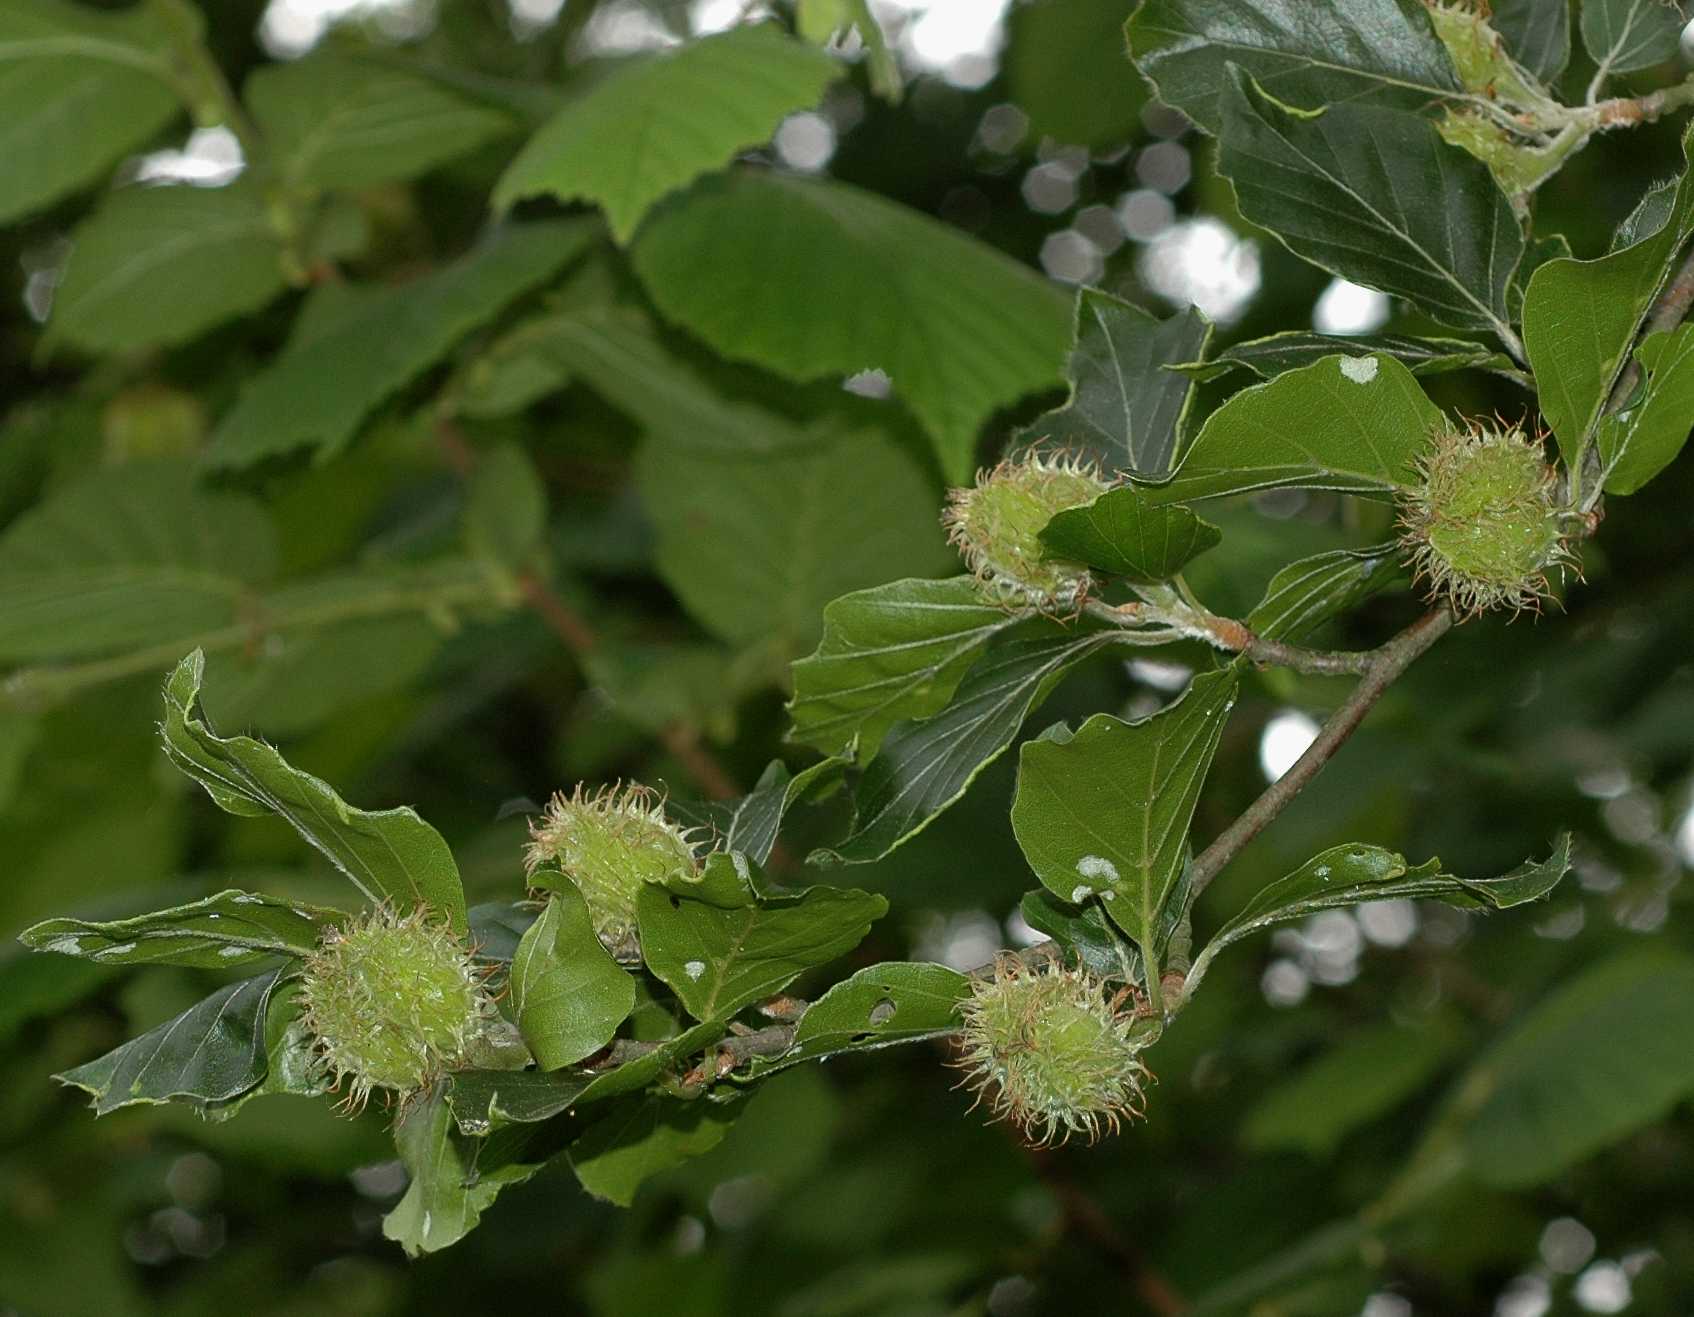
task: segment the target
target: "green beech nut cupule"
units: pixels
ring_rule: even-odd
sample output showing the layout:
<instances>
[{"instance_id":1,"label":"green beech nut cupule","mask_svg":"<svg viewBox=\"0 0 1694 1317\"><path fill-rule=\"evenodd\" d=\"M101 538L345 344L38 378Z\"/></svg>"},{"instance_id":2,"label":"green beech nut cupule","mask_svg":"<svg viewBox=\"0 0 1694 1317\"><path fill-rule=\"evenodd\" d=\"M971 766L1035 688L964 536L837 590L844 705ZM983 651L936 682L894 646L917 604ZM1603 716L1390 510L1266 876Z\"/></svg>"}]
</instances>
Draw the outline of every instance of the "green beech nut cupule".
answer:
<instances>
[{"instance_id":1,"label":"green beech nut cupule","mask_svg":"<svg viewBox=\"0 0 1694 1317\"><path fill-rule=\"evenodd\" d=\"M1143 1086L1151 1075L1138 1056L1145 1044L1132 1033L1134 1015L1121 1008L1105 981L1083 970L1052 964L1032 970L1010 955L1000 956L991 975L978 980L959 1008L962 1022L956 1066L965 1072L964 1084L987 1103L994 1118L1011 1122L1030 1143L1044 1146L1080 1135L1092 1142L1105 1130L1115 1133L1121 1122L1143 1115Z\"/></svg>"},{"instance_id":2,"label":"green beech nut cupule","mask_svg":"<svg viewBox=\"0 0 1694 1317\"><path fill-rule=\"evenodd\" d=\"M1498 608L1535 609L1550 595L1549 574L1573 561L1565 540L1566 513L1556 503L1556 473L1544 460L1541 446L1515 425L1501 428L1476 423L1440 434L1418 464L1419 486L1401 496L1401 540L1415 574L1436 600L1445 600L1462 619Z\"/></svg>"},{"instance_id":3,"label":"green beech nut cupule","mask_svg":"<svg viewBox=\"0 0 1694 1317\"><path fill-rule=\"evenodd\" d=\"M334 1089L346 1085L345 1105L352 1112L363 1108L373 1091L382 1090L404 1102L464 1063L466 1046L496 1011L484 988L484 973L473 961L469 950L439 917L421 909L404 916L382 906L344 926L327 930L315 951L304 960L300 988L301 1023L313 1040L315 1057Z\"/></svg>"},{"instance_id":4,"label":"green beech nut cupule","mask_svg":"<svg viewBox=\"0 0 1694 1317\"><path fill-rule=\"evenodd\" d=\"M1087 504L1112 487L1092 464L1063 455L1032 455L1006 460L992 469L980 472L973 487L950 490L942 518L943 526L969 569L993 596L1012 605L1069 606L1086 594L1090 581L1088 570L1080 564L1048 558L1038 536L1054 515Z\"/></svg>"},{"instance_id":5,"label":"green beech nut cupule","mask_svg":"<svg viewBox=\"0 0 1694 1317\"><path fill-rule=\"evenodd\" d=\"M580 783L570 795L556 793L532 828L525 862L532 884L546 886L545 870L554 864L583 894L595 929L604 946L622 961L639 957L635 900L643 885L675 878L690 882L699 876L689 832L668 821L657 793L637 783L588 791Z\"/></svg>"}]
</instances>

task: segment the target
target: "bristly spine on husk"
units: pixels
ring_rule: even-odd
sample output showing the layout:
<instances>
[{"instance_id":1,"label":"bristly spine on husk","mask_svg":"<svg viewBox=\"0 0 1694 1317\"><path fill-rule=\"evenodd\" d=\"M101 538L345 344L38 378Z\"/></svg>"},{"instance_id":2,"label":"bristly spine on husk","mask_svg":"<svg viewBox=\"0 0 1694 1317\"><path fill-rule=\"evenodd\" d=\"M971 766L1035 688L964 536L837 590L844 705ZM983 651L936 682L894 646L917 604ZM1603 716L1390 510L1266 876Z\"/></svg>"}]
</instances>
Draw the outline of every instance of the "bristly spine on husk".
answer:
<instances>
[{"instance_id":1,"label":"bristly spine on husk","mask_svg":"<svg viewBox=\"0 0 1694 1317\"><path fill-rule=\"evenodd\" d=\"M1418 462L1418 485L1401 496L1399 524L1402 544L1416 581L1425 584L1433 601L1445 601L1462 621L1497 608L1539 611L1541 601L1551 596L1550 573L1563 571L1574 564L1565 529L1572 517L1557 502L1558 482L1555 470L1546 463L1540 442L1528 436L1521 425L1492 425L1472 420L1459 429L1445 428Z\"/></svg>"},{"instance_id":2,"label":"bristly spine on husk","mask_svg":"<svg viewBox=\"0 0 1694 1317\"><path fill-rule=\"evenodd\" d=\"M1039 537L1049 520L1060 512L1088 504L1112 487L1094 463L1063 453L1028 453L979 472L974 486L950 489L941 519L949 539L990 597L1011 607L1071 608L1085 597L1092 583L1084 565L1048 557Z\"/></svg>"},{"instance_id":3,"label":"bristly spine on husk","mask_svg":"<svg viewBox=\"0 0 1694 1317\"><path fill-rule=\"evenodd\" d=\"M1008 953L996 959L991 976L977 980L959 1008L962 1024L954 1066L966 1072L962 1084L988 1104L994 1118L1011 1122L1031 1145L1046 1146L1080 1135L1089 1142L1144 1114L1143 1084L1152 1077L1139 1055L1145 1043L1134 1031L1135 1013L1121 1007L1126 993L1113 994L1106 982L1084 970L1052 962L1033 970Z\"/></svg>"},{"instance_id":4,"label":"bristly spine on husk","mask_svg":"<svg viewBox=\"0 0 1694 1317\"><path fill-rule=\"evenodd\" d=\"M677 879L690 882L699 876L695 856L696 830L679 828L666 817L661 796L639 782L588 790L580 783L569 796L557 791L531 828L531 840L526 850L526 870L533 886L548 886L547 870L553 865L583 893L597 935L614 956L628 963L640 959L635 900L643 885Z\"/></svg>"}]
</instances>

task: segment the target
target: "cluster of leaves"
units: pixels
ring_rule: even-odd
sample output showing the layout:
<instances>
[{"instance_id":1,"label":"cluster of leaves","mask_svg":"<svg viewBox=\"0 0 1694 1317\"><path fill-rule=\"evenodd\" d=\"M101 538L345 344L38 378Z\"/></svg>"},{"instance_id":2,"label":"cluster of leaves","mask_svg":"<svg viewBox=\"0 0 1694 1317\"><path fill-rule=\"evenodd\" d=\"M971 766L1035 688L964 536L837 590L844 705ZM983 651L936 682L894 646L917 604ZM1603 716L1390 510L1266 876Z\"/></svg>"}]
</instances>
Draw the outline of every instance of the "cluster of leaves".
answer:
<instances>
[{"instance_id":1,"label":"cluster of leaves","mask_svg":"<svg viewBox=\"0 0 1694 1317\"><path fill-rule=\"evenodd\" d=\"M15 110L0 220L64 226L36 351L45 387L7 421L17 446L6 509L47 491L0 534L0 805L38 741L165 671L165 754L230 815L279 818L367 901L443 921L491 972L510 1031L398 1111L391 1134L410 1178L383 1231L416 1254L460 1241L500 1192L563 1156L589 1194L627 1206L643 1183L725 1141L738 1117L800 1063L953 1035L972 978L938 963L870 962L805 1002L783 996L793 982L854 951L889 906L883 895L819 882L843 864L875 877L944 830L976 781L1018 744L1009 829L1034 880L1020 913L1063 959L1128 990L1158 1032L1188 1010L1231 943L1311 913L1402 897L1494 910L1544 898L1571 867L1571 842L1498 878L1465 878L1327 828L1316 853L1238 900L1196 947L1195 818L1242 692L1278 681L1256 664L1345 626L1362 604L1401 617L1415 605L1390 521L1438 437L1465 419L1435 400L1451 377L1484 375L1527 391L1557 443L1559 508L1577 526L1670 468L1688 435L1690 327L1655 321L1694 233L1689 173L1652 187L1594 260L1538 224L1536 196L1591 138L1676 110L1689 85L1604 101L1607 78L1653 69L1673 53L1684 15L1658 0L1586 0L1579 23L1589 94L1566 98L1572 34L1564 5L1426 6L1418 0L1143 0L1126 27L1131 56L1161 99L1213 136L1240 215L1325 272L1387 292L1431 324L1344 339L1295 329L1216 348L1197 310L1162 318L1095 288L1066 298L996 248L867 188L781 169L763 148L781 120L853 85L897 99L898 65L866 4L808 3L571 81L564 94L521 62L466 69L346 47L253 68L234 92L186 0L109 13L54 0L0 0L0 103ZM669 800L677 822L706 825L697 881L647 884L637 899L640 963L610 956L571 882L525 900L516 839L455 851L412 809L364 811L236 724L297 736L325 772L359 761L332 748L368 715L373 742L461 725L556 637L634 739L656 737L717 801ZM246 972L64 1077L101 1111L176 1102L217 1123L264 1095L324 1096L296 993L300 963L355 912L293 873L136 916L47 919L24 937L86 975L20 979L16 1020L62 1010L129 965ZM1671 1035L1664 1002L1694 971L1682 955L1624 956L1565 986L1474 1065L1394 1188L1334 1244L1340 1252L1468 1171L1497 1187L1540 1181L1660 1114L1694 1085L1685 1058L1631 1045ZM1040 546L1098 588L1061 616L949 575L937 479L963 486L1006 411L1066 385L1069 399L1014 433L1011 450L1092 461L1111 488L1041 527ZM1252 1139L1330 1146L1425 1084L1451 1056L1448 1033L1376 1029L1257 1109ZM1339 497L1367 540L1311 553L1293 532L1271 547L1263 591L1222 571L1241 522L1193 503L1289 489ZM1017 744L1036 708L1125 650L1176 659L1195 673L1180 696L1135 718L1087 710ZM823 757L798 773L773 762L748 795L714 791L698 742L736 738L738 704L787 688L790 741ZM224 187L96 185L187 116L234 134L245 169ZM549 507L555 468L605 451L549 447L564 397L571 423L643 438L632 473L642 515L612 499ZM654 642L651 614L617 582L649 565L700 631ZM1589 1092L1568 1067L1577 1047L1632 1076L1626 1091ZM384 713L426 678L445 695L409 725ZM1362 1075L1364 1096L1311 1122L1311 1098ZM867 365L887 374L892 400L836 387ZM576 776L609 775L617 750L566 760ZM108 855L129 840L98 812L91 845ZM1571 1104L1524 1118L1559 1083L1580 1090ZM801 801L845 826L784 825ZM403 515L396 485L429 491ZM146 813L113 796L119 826Z\"/></svg>"}]
</instances>

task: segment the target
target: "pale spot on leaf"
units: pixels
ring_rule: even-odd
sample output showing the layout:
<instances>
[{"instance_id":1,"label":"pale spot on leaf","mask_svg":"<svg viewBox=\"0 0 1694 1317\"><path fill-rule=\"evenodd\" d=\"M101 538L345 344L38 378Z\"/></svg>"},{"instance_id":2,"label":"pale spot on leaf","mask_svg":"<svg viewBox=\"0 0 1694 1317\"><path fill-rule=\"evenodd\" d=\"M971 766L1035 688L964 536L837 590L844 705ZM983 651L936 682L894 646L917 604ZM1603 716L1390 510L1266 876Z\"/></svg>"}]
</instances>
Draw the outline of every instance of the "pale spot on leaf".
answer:
<instances>
[{"instance_id":1,"label":"pale spot on leaf","mask_svg":"<svg viewBox=\"0 0 1694 1317\"><path fill-rule=\"evenodd\" d=\"M1375 356L1364 356L1362 357L1343 357L1340 362L1340 369L1346 377L1356 383L1365 384L1373 380L1378 374L1379 364Z\"/></svg>"}]
</instances>

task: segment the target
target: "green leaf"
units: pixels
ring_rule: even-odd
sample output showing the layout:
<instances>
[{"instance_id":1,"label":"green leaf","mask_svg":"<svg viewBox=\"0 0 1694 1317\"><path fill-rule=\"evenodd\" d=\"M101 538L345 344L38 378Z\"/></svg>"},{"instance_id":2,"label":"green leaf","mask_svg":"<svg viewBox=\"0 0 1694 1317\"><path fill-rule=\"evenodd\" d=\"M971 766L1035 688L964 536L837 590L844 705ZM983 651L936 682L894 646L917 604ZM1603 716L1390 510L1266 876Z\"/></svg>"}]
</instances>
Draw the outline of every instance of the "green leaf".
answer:
<instances>
[{"instance_id":1,"label":"green leaf","mask_svg":"<svg viewBox=\"0 0 1694 1317\"><path fill-rule=\"evenodd\" d=\"M1085 506L1064 511L1053 517L1039 535L1048 555L1081 563L1099 571L1140 584L1152 584L1169 580L1194 558L1221 542L1222 532L1184 506L1151 502L1142 489L1124 486L1107 492Z\"/></svg>"},{"instance_id":2,"label":"green leaf","mask_svg":"<svg viewBox=\"0 0 1694 1317\"><path fill-rule=\"evenodd\" d=\"M1080 904L1059 899L1045 888L1038 888L1024 894L1020 904L1021 913L1030 927L1050 938L1067 953L1073 955L1093 973L1103 978L1130 983L1140 983L1144 977L1139 949L1116 928L1107 915L1102 901L1090 897ZM1167 913L1177 902L1168 902Z\"/></svg>"},{"instance_id":3,"label":"green leaf","mask_svg":"<svg viewBox=\"0 0 1694 1317\"><path fill-rule=\"evenodd\" d=\"M230 968L273 956L298 957L314 951L324 930L345 919L343 913L236 890L227 890L194 903L124 919L97 922L65 917L37 923L19 935L21 942L35 950L83 957L109 964L171 964L210 968Z\"/></svg>"},{"instance_id":4,"label":"green leaf","mask_svg":"<svg viewBox=\"0 0 1694 1317\"><path fill-rule=\"evenodd\" d=\"M1108 473L1127 473L1154 480L1170 472L1193 393L1189 381L1167 367L1204 357L1211 336L1212 324L1197 310L1190 308L1162 321L1136 306L1094 289L1081 289L1077 295L1072 350L1069 358L1070 400L1019 432L1019 440L1095 458Z\"/></svg>"},{"instance_id":5,"label":"green leaf","mask_svg":"<svg viewBox=\"0 0 1694 1317\"><path fill-rule=\"evenodd\" d=\"M182 112L170 83L169 34L149 9L138 7L121 12L101 12L89 6L50 0L0 0L0 156L7 164L0 176L0 223L9 223L99 180L126 155L146 145Z\"/></svg>"},{"instance_id":6,"label":"green leaf","mask_svg":"<svg viewBox=\"0 0 1694 1317\"><path fill-rule=\"evenodd\" d=\"M1542 413L1554 432L1567 466L1578 473L1603 409L1653 303L1673 275L1677 257L1694 229L1694 176L1686 171L1675 189L1653 189L1620 229L1611 254L1592 260L1550 259L1529 280L1523 308L1524 343L1536 379ZM1685 160L1694 150L1693 126L1682 136Z\"/></svg>"},{"instance_id":7,"label":"green leaf","mask_svg":"<svg viewBox=\"0 0 1694 1317\"><path fill-rule=\"evenodd\" d=\"M1211 132L1218 132L1224 117L1219 103L1229 84L1227 65L1234 63L1277 94L1284 103L1310 109L1337 102L1384 104L1421 111L1432 101L1462 94L1448 54L1433 31L1420 0L1256 0L1249 6L1237 0L1144 0L1125 29L1132 57L1166 103L1180 109Z\"/></svg>"},{"instance_id":8,"label":"green leaf","mask_svg":"<svg viewBox=\"0 0 1694 1317\"><path fill-rule=\"evenodd\" d=\"M464 518L466 542L473 553L514 571L525 566L538 547L546 530L547 496L539 474L523 449L514 443L502 443L482 453L469 481Z\"/></svg>"},{"instance_id":9,"label":"green leaf","mask_svg":"<svg viewBox=\"0 0 1694 1317\"><path fill-rule=\"evenodd\" d=\"M1153 938L1188 855L1188 830L1199 794L1238 690L1238 674L1230 668L1197 676L1183 697L1151 717L1131 724L1106 714L1093 715L1076 732L1031 739L1022 748L1011 820L1020 848L1043 885L1062 899L1077 905L1098 894L1113 921L1145 948Z\"/></svg>"},{"instance_id":10,"label":"green leaf","mask_svg":"<svg viewBox=\"0 0 1694 1317\"><path fill-rule=\"evenodd\" d=\"M583 1104L613 1098L644 1089L680 1063L694 1057L717 1042L725 1031L725 1021L713 1020L701 1023L673 1037L663 1040L651 1051L611 1070L597 1074L575 1101Z\"/></svg>"},{"instance_id":11,"label":"green leaf","mask_svg":"<svg viewBox=\"0 0 1694 1317\"><path fill-rule=\"evenodd\" d=\"M1456 1029L1431 1021L1413 1027L1387 1023L1350 1034L1290 1076L1274 1084L1251 1108L1240 1131L1243 1144L1252 1151L1296 1150L1326 1160L1349 1133L1391 1112L1429 1083L1452 1056L1463 1037Z\"/></svg>"},{"instance_id":12,"label":"green leaf","mask_svg":"<svg viewBox=\"0 0 1694 1317\"><path fill-rule=\"evenodd\" d=\"M1295 562L1277 572L1267 587L1265 595L1248 616L1246 625L1257 635L1267 640L1296 642L1333 617L1341 615L1366 598L1406 576L1400 545L1393 542L1365 550L1332 550Z\"/></svg>"},{"instance_id":13,"label":"green leaf","mask_svg":"<svg viewBox=\"0 0 1694 1317\"><path fill-rule=\"evenodd\" d=\"M1604 464L1603 484L1606 492L1623 496L1637 491L1673 462L1686 442L1694 414L1694 326L1685 325L1674 331L1654 333L1644 339L1635 353L1644 373L1643 396L1625 411L1600 419L1595 442Z\"/></svg>"},{"instance_id":14,"label":"green leaf","mask_svg":"<svg viewBox=\"0 0 1694 1317\"><path fill-rule=\"evenodd\" d=\"M975 579L962 576L940 581L905 579L848 594L829 603L823 610L823 635L816 651L792 665L794 694L788 708L792 723L788 738L832 754L855 744L861 760L873 758L887 729L902 719L922 719L944 708L967 671L994 637L1021 620L1019 614L984 600Z\"/></svg>"},{"instance_id":15,"label":"green leaf","mask_svg":"<svg viewBox=\"0 0 1694 1317\"><path fill-rule=\"evenodd\" d=\"M1445 420L1406 367L1392 357L1374 353L1360 356L1331 356L1235 394L1207 420L1173 479L1144 490L1148 498L1174 503L1262 489L1289 487L1323 488L1362 494L1386 495L1416 483L1416 459Z\"/></svg>"},{"instance_id":16,"label":"green leaf","mask_svg":"<svg viewBox=\"0 0 1694 1317\"><path fill-rule=\"evenodd\" d=\"M247 78L242 95L265 139L269 159L285 186L296 189L325 188L358 189L417 177L514 129L517 123L507 115L452 92L435 81L371 61L317 53L301 60L263 65Z\"/></svg>"},{"instance_id":17,"label":"green leaf","mask_svg":"<svg viewBox=\"0 0 1694 1317\"><path fill-rule=\"evenodd\" d=\"M222 809L234 814L258 818L273 813L287 822L374 904L387 900L404 911L422 903L447 916L456 932L466 932L466 908L457 868L444 839L409 807L372 812L352 808L324 781L291 767L275 749L249 737L219 737L205 717L199 698L205 657L198 650L181 661L165 686L164 748L172 763L202 785Z\"/></svg>"},{"instance_id":18,"label":"green leaf","mask_svg":"<svg viewBox=\"0 0 1694 1317\"><path fill-rule=\"evenodd\" d=\"M1646 948L1621 954L1590 968L1538 1004L1458 1085L1459 1103L1481 1103L1464 1129L1465 1158L1475 1174L1490 1185L1516 1189L1544 1182L1636 1130L1661 1119L1694 1091L1694 1035L1687 1006L1694 997L1694 960L1664 948Z\"/></svg>"},{"instance_id":19,"label":"green leaf","mask_svg":"<svg viewBox=\"0 0 1694 1317\"><path fill-rule=\"evenodd\" d=\"M1634 71L1670 60L1677 54L1680 34L1690 18L1688 5L1672 0L1583 0L1581 11L1581 32L1583 43L1597 66L1597 77Z\"/></svg>"},{"instance_id":20,"label":"green leaf","mask_svg":"<svg viewBox=\"0 0 1694 1317\"><path fill-rule=\"evenodd\" d=\"M1484 163L1444 141L1429 121L1409 112L1346 103L1314 113L1290 109L1238 71L1225 95L1219 169L1233 181L1242 216L1273 231L1295 254L1336 275L1411 300L1437 318L1459 327L1491 330L1508 346L1516 343L1508 300L1511 277L1526 246L1510 204Z\"/></svg>"},{"instance_id":21,"label":"green leaf","mask_svg":"<svg viewBox=\"0 0 1694 1317\"><path fill-rule=\"evenodd\" d=\"M267 1004L284 971L280 969L226 985L180 1015L91 1062L55 1076L63 1083L85 1090L94 1097L91 1104L99 1116L128 1105L183 1101L200 1108L234 1099L260 1082L266 1074L265 1020Z\"/></svg>"},{"instance_id":22,"label":"green leaf","mask_svg":"<svg viewBox=\"0 0 1694 1317\"><path fill-rule=\"evenodd\" d=\"M514 955L508 980L514 1017L528 1047L543 1071L576 1063L604 1047L635 1006L635 980L617 964L596 936L585 899L574 885L566 883L555 889L539 918L525 932Z\"/></svg>"},{"instance_id":23,"label":"green leaf","mask_svg":"<svg viewBox=\"0 0 1694 1317\"><path fill-rule=\"evenodd\" d=\"M773 25L744 25L626 65L565 106L532 137L496 184L492 203L501 210L526 197L547 194L566 202L583 198L602 206L615 239L627 242L650 207L662 197L731 162L740 151L764 144L787 114L814 106L841 69L828 55L787 37Z\"/></svg>"},{"instance_id":24,"label":"green leaf","mask_svg":"<svg viewBox=\"0 0 1694 1317\"><path fill-rule=\"evenodd\" d=\"M42 720L38 715L0 708L0 813L9 808L17 793L26 763L42 735Z\"/></svg>"},{"instance_id":25,"label":"green leaf","mask_svg":"<svg viewBox=\"0 0 1694 1317\"><path fill-rule=\"evenodd\" d=\"M1140 114L1148 98L1141 80L1125 74L1122 29L1127 4L1075 4L1060 0L1041 0L1014 7L1008 16L1008 30L1003 67L1011 100L1029 116L1031 140L1051 137L1055 142L1107 149L1134 139L1140 126Z\"/></svg>"},{"instance_id":26,"label":"green leaf","mask_svg":"<svg viewBox=\"0 0 1694 1317\"><path fill-rule=\"evenodd\" d=\"M23 1025L34 1019L57 1015L89 997L117 972L115 968L90 961L64 957L42 957L14 952L0 958L0 1045L9 1045Z\"/></svg>"},{"instance_id":27,"label":"green leaf","mask_svg":"<svg viewBox=\"0 0 1694 1317\"><path fill-rule=\"evenodd\" d=\"M633 250L634 265L661 312L733 360L754 362L797 382L838 378L875 366L888 372L895 394L923 421L949 480L969 479L981 426L992 412L1030 393L1059 385L1068 329L1065 301L1045 280L995 250L927 216L843 183L760 172L744 172L703 183L647 224Z\"/></svg>"},{"instance_id":28,"label":"green leaf","mask_svg":"<svg viewBox=\"0 0 1694 1317\"><path fill-rule=\"evenodd\" d=\"M737 1112L711 1100L687 1102L667 1097L650 1095L634 1099L593 1125L570 1146L569 1158L580 1183L590 1194L623 1207L630 1206L640 1185L651 1177L715 1148L728 1132Z\"/></svg>"},{"instance_id":29,"label":"green leaf","mask_svg":"<svg viewBox=\"0 0 1694 1317\"><path fill-rule=\"evenodd\" d=\"M971 990L967 976L940 964L887 962L864 968L831 988L808 1007L796 1027L793 1048L779 1057L754 1059L750 1073L759 1077L776 1070L845 1053L875 1050L949 1035L958 1028L957 1005Z\"/></svg>"},{"instance_id":30,"label":"green leaf","mask_svg":"<svg viewBox=\"0 0 1694 1317\"><path fill-rule=\"evenodd\" d=\"M1029 714L1069 670L1117 639L1111 631L1066 631L1055 628L1048 634L1012 640L989 651L970 669L951 702L939 712L924 719L903 721L891 727L878 755L867 767L856 793L857 812L853 834L834 846L813 853L812 863L864 863L881 859L916 834L963 795L973 780L1008 747Z\"/></svg>"},{"instance_id":31,"label":"green leaf","mask_svg":"<svg viewBox=\"0 0 1694 1317\"><path fill-rule=\"evenodd\" d=\"M1227 347L1214 360L1182 363L1175 367L1193 379L1205 381L1220 377L1241 366L1266 379L1310 364L1328 355L1370 352L1393 356L1419 377L1469 369L1508 370L1514 365L1508 356L1483 345L1459 339L1392 334L1334 335L1292 330Z\"/></svg>"},{"instance_id":32,"label":"green leaf","mask_svg":"<svg viewBox=\"0 0 1694 1317\"><path fill-rule=\"evenodd\" d=\"M463 336L498 313L509 302L554 276L593 242L594 228L581 222L561 221L510 226L501 236L463 258L395 289L372 290L348 301L346 313L308 338L299 333L286 349L245 386L215 432L206 460L218 469L241 467L309 445L321 463L336 455L353 439L367 414L432 365Z\"/></svg>"},{"instance_id":33,"label":"green leaf","mask_svg":"<svg viewBox=\"0 0 1694 1317\"><path fill-rule=\"evenodd\" d=\"M1439 859L1412 868L1403 856L1379 847L1350 844L1325 850L1292 873L1264 887L1217 932L1195 962L1189 980L1190 989L1197 985L1214 956L1226 946L1276 923L1304 917L1317 911L1385 899L1438 899L1461 906L1504 909L1540 899L1548 894L1570 868L1570 834L1562 835L1546 862L1528 862L1507 874L1489 879L1465 879L1441 873Z\"/></svg>"},{"instance_id":34,"label":"green leaf","mask_svg":"<svg viewBox=\"0 0 1694 1317\"><path fill-rule=\"evenodd\" d=\"M1545 84L1553 84L1565 69L1570 53L1570 5L1566 3L1549 3L1545 0L1491 0L1489 22L1504 39L1509 53L1524 68Z\"/></svg>"},{"instance_id":35,"label":"green leaf","mask_svg":"<svg viewBox=\"0 0 1694 1317\"><path fill-rule=\"evenodd\" d=\"M742 853L756 864L765 864L774 848L784 815L792 805L814 793L821 793L837 784L847 760L844 756L834 756L815 763L792 777L783 763L772 760L751 793L734 801L685 801L673 796L666 801L666 812L675 822L708 828L713 833L710 843L717 852Z\"/></svg>"},{"instance_id":36,"label":"green leaf","mask_svg":"<svg viewBox=\"0 0 1694 1317\"><path fill-rule=\"evenodd\" d=\"M656 561L661 576L704 627L734 645L767 644L784 657L804 652L817 638L822 610L831 599L897 573L915 575L944 568L952 559L935 518L937 499L926 473L906 451L878 431L835 429L821 446L741 461L649 443L637 457L637 482L657 534ZM878 508L874 533L867 533L864 508Z\"/></svg>"},{"instance_id":37,"label":"green leaf","mask_svg":"<svg viewBox=\"0 0 1694 1317\"><path fill-rule=\"evenodd\" d=\"M442 1083L429 1093L407 1105L396 1122L394 1132L396 1148L411 1178L403 1198L383 1219L383 1236L400 1244L409 1257L446 1249L469 1233L505 1185L533 1173L533 1167L502 1175L478 1175L478 1145L456 1129L447 1096L447 1084Z\"/></svg>"},{"instance_id":38,"label":"green leaf","mask_svg":"<svg viewBox=\"0 0 1694 1317\"><path fill-rule=\"evenodd\" d=\"M199 488L188 463L165 461L98 469L46 499L16 520L0 538L0 661L58 661L153 645L234 623L246 592L274 574L277 540L267 512L248 496Z\"/></svg>"},{"instance_id":39,"label":"green leaf","mask_svg":"<svg viewBox=\"0 0 1694 1317\"><path fill-rule=\"evenodd\" d=\"M188 341L217 324L263 307L287 286L280 243L258 190L239 182L222 188L129 186L114 193L73 232L71 256L54 300L45 343L67 342L88 352L121 352Z\"/></svg>"},{"instance_id":40,"label":"green leaf","mask_svg":"<svg viewBox=\"0 0 1694 1317\"><path fill-rule=\"evenodd\" d=\"M795 896L765 899L739 908L724 908L649 885L636 896L643 956L650 970L669 986L689 1013L701 1021L725 1021L740 1009L777 993L803 971L839 957L857 945L888 907L884 897L850 889L815 886Z\"/></svg>"}]
</instances>

